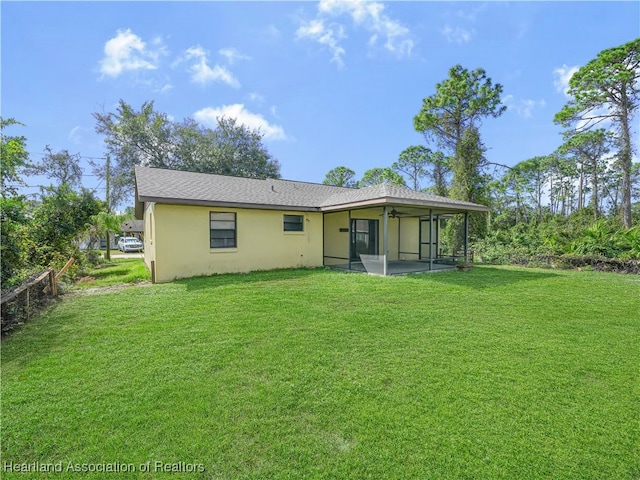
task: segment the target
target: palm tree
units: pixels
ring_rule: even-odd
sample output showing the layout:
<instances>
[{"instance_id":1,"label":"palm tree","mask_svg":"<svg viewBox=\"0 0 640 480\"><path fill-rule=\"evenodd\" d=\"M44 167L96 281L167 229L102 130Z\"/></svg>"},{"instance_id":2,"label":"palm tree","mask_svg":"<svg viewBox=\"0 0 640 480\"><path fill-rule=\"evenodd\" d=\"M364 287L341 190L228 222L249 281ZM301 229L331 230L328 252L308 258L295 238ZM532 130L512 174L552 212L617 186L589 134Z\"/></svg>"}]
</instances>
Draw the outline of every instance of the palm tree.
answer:
<instances>
[{"instance_id":1,"label":"palm tree","mask_svg":"<svg viewBox=\"0 0 640 480\"><path fill-rule=\"evenodd\" d=\"M111 261L110 238L111 232L117 232L121 231L121 225L126 221L131 219L132 215L128 213L123 214L119 214L102 211L97 214L90 217L90 222L88 225L88 233L96 235L106 235L107 240L105 258L107 261Z\"/></svg>"}]
</instances>

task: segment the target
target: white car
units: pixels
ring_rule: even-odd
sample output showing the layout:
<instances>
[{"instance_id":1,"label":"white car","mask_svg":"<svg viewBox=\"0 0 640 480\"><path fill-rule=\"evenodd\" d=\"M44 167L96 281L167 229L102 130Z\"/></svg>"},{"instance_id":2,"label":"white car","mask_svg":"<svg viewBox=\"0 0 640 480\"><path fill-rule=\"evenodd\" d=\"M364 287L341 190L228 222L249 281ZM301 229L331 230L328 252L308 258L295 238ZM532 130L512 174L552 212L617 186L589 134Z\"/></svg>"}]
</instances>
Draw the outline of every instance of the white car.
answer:
<instances>
[{"instance_id":1,"label":"white car","mask_svg":"<svg viewBox=\"0 0 640 480\"><path fill-rule=\"evenodd\" d=\"M134 237L121 237L118 242L118 249L123 252L142 252L144 247L142 242L138 239Z\"/></svg>"}]
</instances>

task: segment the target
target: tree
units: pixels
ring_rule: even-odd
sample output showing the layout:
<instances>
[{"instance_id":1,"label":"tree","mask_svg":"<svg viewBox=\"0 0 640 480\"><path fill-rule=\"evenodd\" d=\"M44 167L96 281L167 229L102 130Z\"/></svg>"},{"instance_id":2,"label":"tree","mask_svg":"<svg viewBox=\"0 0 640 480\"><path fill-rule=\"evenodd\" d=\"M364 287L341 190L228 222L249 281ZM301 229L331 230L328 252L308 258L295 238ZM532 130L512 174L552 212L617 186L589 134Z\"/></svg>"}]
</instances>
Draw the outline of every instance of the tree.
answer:
<instances>
[{"instance_id":1,"label":"tree","mask_svg":"<svg viewBox=\"0 0 640 480\"><path fill-rule=\"evenodd\" d=\"M376 167L366 171L359 183L359 187L364 187L381 184L387 184L402 187L406 186L404 179L400 174L390 168L384 168Z\"/></svg>"},{"instance_id":2,"label":"tree","mask_svg":"<svg viewBox=\"0 0 640 480\"><path fill-rule=\"evenodd\" d=\"M40 162L32 165L26 170L29 175L44 175L48 178L57 180L57 186L66 185L77 188L81 187L83 171L80 165L80 154L71 154L65 149L55 153L48 144L45 148L46 153Z\"/></svg>"},{"instance_id":3,"label":"tree","mask_svg":"<svg viewBox=\"0 0 640 480\"><path fill-rule=\"evenodd\" d=\"M103 210L93 215L89 218L89 222L86 226L86 230L89 235L92 236L102 237L104 234L107 238L107 243L105 257L107 261L111 260L109 235L113 232L121 232L121 227L124 222L133 218L133 214L129 213L121 214L114 213Z\"/></svg>"},{"instance_id":4,"label":"tree","mask_svg":"<svg viewBox=\"0 0 640 480\"><path fill-rule=\"evenodd\" d=\"M0 118L0 134L1 138L0 149L0 180L3 198L8 194L13 195L17 192L16 187L22 184L21 173L22 169L28 166L29 156L26 150L26 138L22 136L6 136L4 130L8 127L15 125L25 125L12 118L6 119Z\"/></svg>"},{"instance_id":5,"label":"tree","mask_svg":"<svg viewBox=\"0 0 640 480\"><path fill-rule=\"evenodd\" d=\"M422 133L428 141L434 140L443 147L455 153L462 138L464 131L471 127L478 127L483 117L498 117L506 110L506 106L501 105L502 86L498 84L494 85L483 69L477 69L471 72L458 65L449 70L449 78L436 85L436 93L424 99L422 108L414 118L414 126L417 131Z\"/></svg>"},{"instance_id":6,"label":"tree","mask_svg":"<svg viewBox=\"0 0 640 480\"><path fill-rule=\"evenodd\" d=\"M355 187L357 183L354 178L355 176L355 172L347 167L341 166L331 169L326 175L323 184L336 186L343 187Z\"/></svg>"},{"instance_id":7,"label":"tree","mask_svg":"<svg viewBox=\"0 0 640 480\"><path fill-rule=\"evenodd\" d=\"M110 202L114 206L119 204L132 192L135 181L134 166L139 165L162 168L174 168L175 164L172 158L171 128L171 122L165 114L155 112L153 102L143 102L140 112L136 110L121 99L115 113L95 112L93 115L96 120L96 132L105 136L104 140L107 152L116 160L109 173L111 183ZM107 176L106 166L94 163L94 173L105 180Z\"/></svg>"},{"instance_id":8,"label":"tree","mask_svg":"<svg viewBox=\"0 0 640 480\"><path fill-rule=\"evenodd\" d=\"M451 190L452 197L461 200L473 202L483 201L485 193L483 190L484 177L479 173L485 161L484 153L486 149L481 141L478 129L475 127L469 127L464 133L459 143L452 163L453 179Z\"/></svg>"},{"instance_id":9,"label":"tree","mask_svg":"<svg viewBox=\"0 0 640 480\"><path fill-rule=\"evenodd\" d=\"M448 178L451 173L451 158L445 156L443 152L437 151L428 156L428 162L431 166L431 168L427 170L427 176L432 179L433 184L429 191L434 194L445 197L449 195Z\"/></svg>"},{"instance_id":10,"label":"tree","mask_svg":"<svg viewBox=\"0 0 640 480\"><path fill-rule=\"evenodd\" d=\"M29 224L28 229L30 264L42 266L62 265L72 255L77 253L77 240L86 230L86 226L92 216L98 214L103 208L103 203L95 197L89 189L83 189L79 192L74 192L67 183L57 187L45 187L41 202L31 212L32 220Z\"/></svg>"},{"instance_id":11,"label":"tree","mask_svg":"<svg viewBox=\"0 0 640 480\"><path fill-rule=\"evenodd\" d=\"M520 183L523 192L528 194L537 213L536 217L538 222L542 221L544 187L547 181L547 173L548 167L553 160L546 156L538 156L521 162L516 165L506 174L516 182Z\"/></svg>"},{"instance_id":12,"label":"tree","mask_svg":"<svg viewBox=\"0 0 640 480\"><path fill-rule=\"evenodd\" d=\"M488 177L480 172L485 160L484 154L486 150L480 139L477 127L472 126L465 130L456 150L456 154L453 158L452 164L453 178L451 189L451 198L477 203L488 203L487 187ZM470 213L469 218L469 230L471 238L480 238L486 235L487 225L485 213ZM464 225L458 215L451 224L451 234L450 241L456 251L459 248L464 237L463 232Z\"/></svg>"},{"instance_id":13,"label":"tree","mask_svg":"<svg viewBox=\"0 0 640 480\"><path fill-rule=\"evenodd\" d=\"M434 141L452 154L451 167L453 174L451 193L452 198L465 201L480 201L482 191L486 189L487 180L480 170L487 164L484 155L484 147L481 141L478 128L484 117L499 117L507 108L501 104L502 85L498 84L494 85L484 70L479 68L471 72L457 64L449 70L449 78L436 85L436 93L424 99L421 110L414 118L414 128L423 134L427 141ZM486 221L482 221L478 215L474 215L470 225L470 234L471 238L482 236L486 230ZM459 222L453 222L450 231L451 235L450 241L455 248L460 242L460 233Z\"/></svg>"},{"instance_id":14,"label":"tree","mask_svg":"<svg viewBox=\"0 0 640 480\"><path fill-rule=\"evenodd\" d=\"M22 136L10 136L5 134L5 128L16 125L25 126L12 118L4 119L0 116L0 181L1 185L0 204L0 285L5 286L11 283L18 272L25 266L27 251L27 245L25 241L25 227L29 221L27 213L27 205L23 196L17 195L17 187L23 185L22 176L23 170L29 166L29 156L26 150L26 138Z\"/></svg>"},{"instance_id":15,"label":"tree","mask_svg":"<svg viewBox=\"0 0 640 480\"><path fill-rule=\"evenodd\" d=\"M280 166L262 143L263 134L242 124L231 118L220 117L216 128L212 130L201 126L191 119L186 119L179 123L171 121L166 114L154 111L154 102L145 102L138 112L121 99L116 113L93 113L96 123L96 132L105 135L106 149L114 161L111 171L111 202L114 206L120 204L126 195L132 193L135 180L134 169L136 165L258 178L279 178ZM94 165L97 174L106 178L106 168L101 165Z\"/></svg>"},{"instance_id":16,"label":"tree","mask_svg":"<svg viewBox=\"0 0 640 480\"><path fill-rule=\"evenodd\" d=\"M0 283L3 288L10 284L16 275L25 265L27 253L27 248L25 228L28 222L27 209L27 205L22 196L7 197L3 196L0 199L0 255L1 259L0 266Z\"/></svg>"},{"instance_id":17,"label":"tree","mask_svg":"<svg viewBox=\"0 0 640 480\"><path fill-rule=\"evenodd\" d=\"M569 131L565 135L565 143L558 149L561 154L572 154L578 167L580 173L578 199L578 209L584 206L583 196L586 189L584 175L589 176L591 185L591 205L594 215L594 220L598 219L600 208L600 191L602 188L600 180L606 168L606 162L603 157L609 153L612 142L611 133L602 129L598 129L582 132Z\"/></svg>"},{"instance_id":18,"label":"tree","mask_svg":"<svg viewBox=\"0 0 640 480\"><path fill-rule=\"evenodd\" d=\"M574 125L577 132L587 131L604 121L610 121L617 130L617 138L620 150L619 157L622 176L622 223L625 228L631 228L632 223L631 210L631 173L633 146L631 140L631 122L639 104L640 54L640 38L623 45L600 52L597 57L578 70L570 79L568 94L573 97L554 118L554 122L567 126Z\"/></svg>"},{"instance_id":19,"label":"tree","mask_svg":"<svg viewBox=\"0 0 640 480\"><path fill-rule=\"evenodd\" d=\"M274 159L262 143L263 134L240 123L234 118L226 117L217 117L218 126L212 131L205 129L205 137L211 135L213 143L205 142L203 150L208 147L209 162L205 162L205 167L201 171L205 173L215 173L236 176L256 178L280 178L280 166L278 161ZM182 169L188 170L187 165L183 165Z\"/></svg>"},{"instance_id":20,"label":"tree","mask_svg":"<svg viewBox=\"0 0 640 480\"><path fill-rule=\"evenodd\" d=\"M430 155L432 154L431 150L423 146L411 146L400 153L398 161L392 164L392 169L401 174L405 174L408 178L414 191L419 191L420 179L426 176L426 167L428 163Z\"/></svg>"}]
</instances>

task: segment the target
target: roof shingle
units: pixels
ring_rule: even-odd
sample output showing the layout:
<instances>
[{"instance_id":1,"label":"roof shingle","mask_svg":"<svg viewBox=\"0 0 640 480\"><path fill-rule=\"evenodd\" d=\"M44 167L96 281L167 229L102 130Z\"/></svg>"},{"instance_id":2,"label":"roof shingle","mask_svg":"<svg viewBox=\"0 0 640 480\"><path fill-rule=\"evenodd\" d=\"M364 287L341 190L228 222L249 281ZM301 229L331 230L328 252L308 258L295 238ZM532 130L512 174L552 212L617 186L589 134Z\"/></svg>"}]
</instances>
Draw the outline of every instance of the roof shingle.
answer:
<instances>
[{"instance_id":1,"label":"roof shingle","mask_svg":"<svg viewBox=\"0 0 640 480\"><path fill-rule=\"evenodd\" d=\"M346 208L350 205L366 203L388 204L393 203L416 205L421 206L446 207L452 209L486 211L487 207L475 204L410 190L405 188L382 184L359 189L277 179L259 179L162 169L137 166L135 170L138 201L202 205L227 205L236 204L240 206L271 209L298 209L319 211Z\"/></svg>"}]
</instances>

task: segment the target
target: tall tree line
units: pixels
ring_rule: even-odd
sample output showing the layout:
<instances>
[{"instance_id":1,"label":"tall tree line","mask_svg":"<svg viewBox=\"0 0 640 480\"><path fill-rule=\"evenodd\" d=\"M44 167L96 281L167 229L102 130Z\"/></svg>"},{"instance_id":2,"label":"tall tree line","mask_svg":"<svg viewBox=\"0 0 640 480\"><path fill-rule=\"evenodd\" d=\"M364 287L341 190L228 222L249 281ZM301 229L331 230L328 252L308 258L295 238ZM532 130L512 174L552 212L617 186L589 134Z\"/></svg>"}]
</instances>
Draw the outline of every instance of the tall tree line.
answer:
<instances>
[{"instance_id":1,"label":"tall tree line","mask_svg":"<svg viewBox=\"0 0 640 480\"><path fill-rule=\"evenodd\" d=\"M156 111L152 101L144 102L139 111L121 99L115 112L95 112L96 132L104 136L105 147L113 162L111 170L111 204L116 205L132 195L135 181L133 168L137 165L197 172L259 178L280 178L280 164L269 152L262 142L263 135L260 131L239 123L234 118L218 117L216 129L210 129L200 125L189 117L180 122L171 121L167 114ZM96 173L105 179L107 173L103 166L96 164Z\"/></svg>"},{"instance_id":2,"label":"tall tree line","mask_svg":"<svg viewBox=\"0 0 640 480\"><path fill-rule=\"evenodd\" d=\"M632 141L632 123L639 105L640 53L640 38L621 46L604 50L572 76L569 86L570 101L553 117L556 123L565 127L561 145L554 152L522 161L511 167L493 164L487 160L480 130L482 119L499 117L507 108L501 103L502 85L493 83L482 68L470 71L458 65L450 69L448 78L436 85L434 93L423 100L421 111L413 118L415 130L424 135L426 144L407 147L390 167L377 167L367 171L360 182L355 181L355 172L349 170L349 182L342 183L330 171L324 183L363 187L374 183L390 183L457 199L487 204L493 208L493 218L509 219L504 223L512 225L524 221L541 222L545 214L566 215L581 209L588 209L594 222L603 215L618 217L622 228L632 227L634 202L638 200L640 166L631 159L637 147ZM482 219L479 215L471 233L477 237L483 235Z\"/></svg>"}]
</instances>

